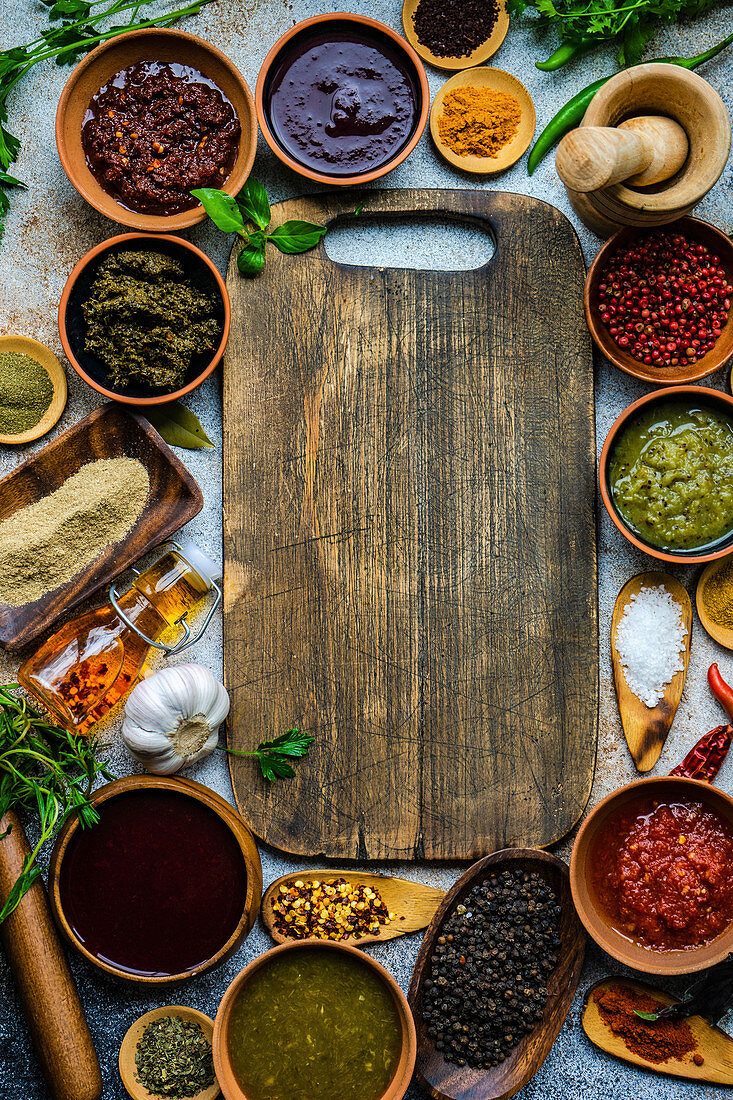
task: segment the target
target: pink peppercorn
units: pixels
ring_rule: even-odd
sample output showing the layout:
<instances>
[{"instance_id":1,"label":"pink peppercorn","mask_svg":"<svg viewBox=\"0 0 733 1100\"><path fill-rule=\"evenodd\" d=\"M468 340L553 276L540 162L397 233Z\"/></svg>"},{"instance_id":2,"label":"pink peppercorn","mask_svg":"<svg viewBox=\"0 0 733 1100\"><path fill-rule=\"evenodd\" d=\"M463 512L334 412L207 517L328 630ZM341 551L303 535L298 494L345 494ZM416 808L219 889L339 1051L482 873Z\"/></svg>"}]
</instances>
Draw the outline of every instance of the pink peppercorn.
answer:
<instances>
[{"instance_id":1,"label":"pink peppercorn","mask_svg":"<svg viewBox=\"0 0 733 1100\"><path fill-rule=\"evenodd\" d=\"M713 348L727 320L733 286L729 284L719 257L710 253L706 246L691 241L681 233L668 229L658 229L639 237L613 253L600 278L597 307L601 320L616 343L640 362L662 366L700 359Z\"/></svg>"}]
</instances>

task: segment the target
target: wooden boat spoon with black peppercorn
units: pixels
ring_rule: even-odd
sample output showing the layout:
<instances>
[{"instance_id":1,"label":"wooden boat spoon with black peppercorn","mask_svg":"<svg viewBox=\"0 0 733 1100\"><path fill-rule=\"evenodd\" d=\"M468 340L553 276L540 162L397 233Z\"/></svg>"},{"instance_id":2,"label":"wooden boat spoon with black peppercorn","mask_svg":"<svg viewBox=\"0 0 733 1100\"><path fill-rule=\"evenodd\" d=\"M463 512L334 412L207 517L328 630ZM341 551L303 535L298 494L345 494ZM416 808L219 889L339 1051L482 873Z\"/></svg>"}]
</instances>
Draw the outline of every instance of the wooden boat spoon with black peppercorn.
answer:
<instances>
[{"instance_id":1,"label":"wooden boat spoon with black peppercorn","mask_svg":"<svg viewBox=\"0 0 733 1100\"><path fill-rule=\"evenodd\" d=\"M670 1058L662 1062L652 1062L628 1048L622 1036L614 1032L602 1017L595 997L609 986L622 986L651 997L662 1005L674 1004L678 1000L662 991L633 980L613 978L599 981L586 992L581 1019L583 1030L592 1043L607 1053L640 1067L660 1073L705 1082L733 1085L733 1040L719 1028L713 1026L699 1015L685 1018L696 1043L696 1049L679 1058Z\"/></svg>"},{"instance_id":2,"label":"wooden boat spoon with black peppercorn","mask_svg":"<svg viewBox=\"0 0 733 1100\"><path fill-rule=\"evenodd\" d=\"M331 938L352 946L362 946L369 943L387 941L427 927L444 898L445 892L438 888L395 877L350 870L320 869L292 873L277 879L269 886L263 897L260 911L263 924L274 940L279 944L306 937L306 929L314 920L333 934L324 934L322 938ZM340 901L345 904L344 924L338 925L328 911L327 899L333 903ZM335 891L322 897L325 890L320 891L318 900L312 903L309 889L317 884ZM360 896L350 902L349 897L361 885L377 897ZM313 909L305 910L306 903L318 906L324 911L313 918ZM292 934L284 930L291 926L296 930ZM341 891L336 883L345 883L345 888ZM374 923L378 923L377 930L368 930ZM355 909L356 904L365 905L364 909ZM353 908L353 917L346 915Z\"/></svg>"}]
</instances>

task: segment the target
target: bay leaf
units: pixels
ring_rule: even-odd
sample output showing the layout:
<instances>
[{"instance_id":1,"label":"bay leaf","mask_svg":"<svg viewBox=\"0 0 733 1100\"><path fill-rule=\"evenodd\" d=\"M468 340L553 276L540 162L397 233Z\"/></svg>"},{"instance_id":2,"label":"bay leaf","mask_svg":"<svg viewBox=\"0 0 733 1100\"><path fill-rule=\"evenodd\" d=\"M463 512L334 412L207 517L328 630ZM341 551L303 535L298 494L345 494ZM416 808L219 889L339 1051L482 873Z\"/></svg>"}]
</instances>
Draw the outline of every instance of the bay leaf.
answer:
<instances>
[{"instance_id":1,"label":"bay leaf","mask_svg":"<svg viewBox=\"0 0 733 1100\"><path fill-rule=\"evenodd\" d=\"M195 414L179 402L157 406L150 406L144 413L166 442L172 446L187 449L213 448L214 445L207 435Z\"/></svg>"}]
</instances>

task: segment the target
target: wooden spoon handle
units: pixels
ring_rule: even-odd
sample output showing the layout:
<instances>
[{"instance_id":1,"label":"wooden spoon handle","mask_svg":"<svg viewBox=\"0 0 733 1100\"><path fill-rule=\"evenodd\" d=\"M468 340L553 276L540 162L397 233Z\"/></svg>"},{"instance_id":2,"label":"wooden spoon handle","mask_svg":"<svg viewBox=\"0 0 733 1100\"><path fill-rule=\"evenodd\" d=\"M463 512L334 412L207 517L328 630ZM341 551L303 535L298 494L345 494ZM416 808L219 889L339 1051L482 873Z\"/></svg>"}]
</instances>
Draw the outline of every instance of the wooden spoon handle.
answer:
<instances>
[{"instance_id":1,"label":"wooden spoon handle","mask_svg":"<svg viewBox=\"0 0 733 1100\"><path fill-rule=\"evenodd\" d=\"M42 881L38 879L21 901L18 907L0 926L0 933L39 1060L54 1100L98 1100L102 1092L101 1071L78 993L51 916ZM4 903L22 868L24 858L30 848L16 815L10 812L0 820L0 834L11 826L11 832L0 841L0 906Z\"/></svg>"},{"instance_id":2,"label":"wooden spoon handle","mask_svg":"<svg viewBox=\"0 0 733 1100\"><path fill-rule=\"evenodd\" d=\"M556 154L556 166L559 175L565 185L576 192L586 193L595 191L643 172L650 164L652 153L640 136L634 132L612 127L583 126L565 135L558 146Z\"/></svg>"}]
</instances>

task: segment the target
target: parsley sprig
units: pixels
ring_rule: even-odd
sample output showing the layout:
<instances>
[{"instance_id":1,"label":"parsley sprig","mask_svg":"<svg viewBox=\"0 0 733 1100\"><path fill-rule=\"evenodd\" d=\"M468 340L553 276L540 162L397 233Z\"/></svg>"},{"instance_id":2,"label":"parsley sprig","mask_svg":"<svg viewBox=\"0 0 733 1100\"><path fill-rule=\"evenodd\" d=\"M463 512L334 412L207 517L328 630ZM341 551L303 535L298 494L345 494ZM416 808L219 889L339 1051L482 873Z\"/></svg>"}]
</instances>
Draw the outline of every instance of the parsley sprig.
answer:
<instances>
[{"instance_id":1,"label":"parsley sprig","mask_svg":"<svg viewBox=\"0 0 733 1100\"><path fill-rule=\"evenodd\" d=\"M255 751L248 752L224 748L228 754L241 757L255 757L258 761L263 777L271 782L278 778L291 778L296 774L288 758L304 757L315 739L311 736L303 733L297 728L291 728L278 738L260 743Z\"/></svg>"},{"instance_id":2,"label":"parsley sprig","mask_svg":"<svg viewBox=\"0 0 733 1100\"><path fill-rule=\"evenodd\" d=\"M41 835L35 847L25 858L21 872L0 911L0 923L15 910L21 899L41 873L36 861L43 844L54 836L71 814L77 813L82 827L93 826L98 820L98 814L88 799L97 776L107 779L115 778L98 758L99 742L53 725L19 694L19 685L12 684L0 688L0 819L9 810L39 814ZM0 836L0 845L10 830L6 829Z\"/></svg>"},{"instance_id":3,"label":"parsley sprig","mask_svg":"<svg viewBox=\"0 0 733 1100\"><path fill-rule=\"evenodd\" d=\"M41 62L52 59L59 65L72 65L94 46L125 32L152 27L168 27L184 17L198 13L210 0L192 0L184 6L149 18L138 18L142 10L159 3L159 0L40 0L48 12L50 24L33 42L0 51L0 239L3 232L5 217L10 207L12 190L26 185L8 171L17 159L21 145L19 139L8 130L8 96L30 69ZM130 12L127 22L107 23L111 19Z\"/></svg>"}]
</instances>

